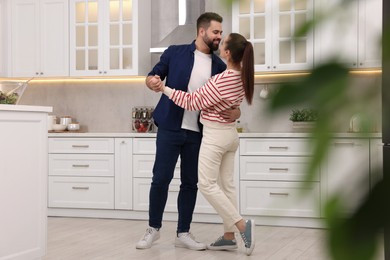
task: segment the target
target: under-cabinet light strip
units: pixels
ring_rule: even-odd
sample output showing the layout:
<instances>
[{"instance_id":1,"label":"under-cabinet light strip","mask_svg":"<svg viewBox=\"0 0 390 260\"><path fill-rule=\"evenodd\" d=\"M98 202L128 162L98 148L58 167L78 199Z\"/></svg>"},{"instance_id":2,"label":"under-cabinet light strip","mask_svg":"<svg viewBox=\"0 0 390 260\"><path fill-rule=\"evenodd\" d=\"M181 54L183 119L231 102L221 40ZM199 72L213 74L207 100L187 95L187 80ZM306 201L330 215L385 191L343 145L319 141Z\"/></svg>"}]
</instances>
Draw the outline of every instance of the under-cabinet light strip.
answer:
<instances>
[{"instance_id":1,"label":"under-cabinet light strip","mask_svg":"<svg viewBox=\"0 0 390 260\"><path fill-rule=\"evenodd\" d=\"M72 77L66 78L33 78L30 82L105 82L103 81L110 82L145 82L145 76L131 76L129 77L103 77L93 78L89 77L71 78ZM255 80L268 79L278 79L276 78L282 79L286 77L297 77L306 76L310 74L309 72L298 72L294 73L283 73L261 74L255 74ZM378 75L382 73L382 70L378 69L379 70L368 70L354 71L350 71L350 74L357 75ZM10 82L13 81L17 82L29 80L25 78L0 78L0 81L6 81Z\"/></svg>"}]
</instances>

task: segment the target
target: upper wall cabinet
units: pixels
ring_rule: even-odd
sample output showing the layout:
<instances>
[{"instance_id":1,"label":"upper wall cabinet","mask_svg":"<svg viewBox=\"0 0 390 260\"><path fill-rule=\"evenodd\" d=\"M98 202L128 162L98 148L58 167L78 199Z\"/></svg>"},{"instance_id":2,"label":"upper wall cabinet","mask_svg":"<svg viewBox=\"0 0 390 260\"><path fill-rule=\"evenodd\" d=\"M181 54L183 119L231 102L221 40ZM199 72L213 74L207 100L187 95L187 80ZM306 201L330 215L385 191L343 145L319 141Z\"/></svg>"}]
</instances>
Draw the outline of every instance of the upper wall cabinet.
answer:
<instances>
[{"instance_id":1,"label":"upper wall cabinet","mask_svg":"<svg viewBox=\"0 0 390 260\"><path fill-rule=\"evenodd\" d=\"M336 57L341 62L346 64L350 68L377 68L381 67L381 46L380 44L382 32L382 0L364 0L354 1L332 0L321 0L316 2L317 15L325 14L325 21L319 25L315 33L316 65Z\"/></svg>"},{"instance_id":2,"label":"upper wall cabinet","mask_svg":"<svg viewBox=\"0 0 390 260\"><path fill-rule=\"evenodd\" d=\"M59 76L69 76L69 64L68 27L69 23L68 18L68 0L8 0L7 2L10 9L8 23L10 28L7 33L9 41L8 46L8 75L14 77L36 77Z\"/></svg>"},{"instance_id":3,"label":"upper wall cabinet","mask_svg":"<svg viewBox=\"0 0 390 260\"><path fill-rule=\"evenodd\" d=\"M138 69L137 62L138 60L138 40L137 42L138 29L137 22L138 0L70 0L70 72L71 76L95 76L118 75L138 75Z\"/></svg>"},{"instance_id":4,"label":"upper wall cabinet","mask_svg":"<svg viewBox=\"0 0 390 260\"><path fill-rule=\"evenodd\" d=\"M5 28L5 23L4 23L6 15L5 10L5 3L2 1L0 1L0 39L6 39ZM1 40L0 43L0 77L2 77L6 76L5 67L6 64L5 59L5 48L4 43L7 41Z\"/></svg>"},{"instance_id":5,"label":"upper wall cabinet","mask_svg":"<svg viewBox=\"0 0 390 260\"><path fill-rule=\"evenodd\" d=\"M246 37L254 45L255 63L255 71L265 72L270 71L302 70L311 69L313 65L313 37L312 33L302 37L295 38L294 35L301 26L313 18L313 0L304 0L300 1L292 0L240 0L233 4L232 32L238 32Z\"/></svg>"}]
</instances>

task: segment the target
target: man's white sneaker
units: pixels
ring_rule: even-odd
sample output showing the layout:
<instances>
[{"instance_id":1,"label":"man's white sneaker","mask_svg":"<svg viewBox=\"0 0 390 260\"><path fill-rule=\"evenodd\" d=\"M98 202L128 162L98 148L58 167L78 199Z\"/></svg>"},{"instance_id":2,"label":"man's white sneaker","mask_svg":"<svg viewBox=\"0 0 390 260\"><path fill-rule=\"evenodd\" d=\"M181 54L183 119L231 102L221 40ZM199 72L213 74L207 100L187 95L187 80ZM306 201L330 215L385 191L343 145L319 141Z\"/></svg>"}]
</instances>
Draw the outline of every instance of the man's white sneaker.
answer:
<instances>
[{"instance_id":1,"label":"man's white sneaker","mask_svg":"<svg viewBox=\"0 0 390 260\"><path fill-rule=\"evenodd\" d=\"M175 246L178 247L187 248L193 250L204 250L206 249L206 245L202 243L196 241L194 237L191 233L187 232L182 232L184 233L179 233L177 237L175 239Z\"/></svg>"},{"instance_id":2,"label":"man's white sneaker","mask_svg":"<svg viewBox=\"0 0 390 260\"><path fill-rule=\"evenodd\" d=\"M148 228L147 228L145 233L141 239L140 239L136 245L136 248L139 249L147 249L151 247L153 242L159 239L160 237L160 233L157 229L150 227Z\"/></svg>"}]
</instances>

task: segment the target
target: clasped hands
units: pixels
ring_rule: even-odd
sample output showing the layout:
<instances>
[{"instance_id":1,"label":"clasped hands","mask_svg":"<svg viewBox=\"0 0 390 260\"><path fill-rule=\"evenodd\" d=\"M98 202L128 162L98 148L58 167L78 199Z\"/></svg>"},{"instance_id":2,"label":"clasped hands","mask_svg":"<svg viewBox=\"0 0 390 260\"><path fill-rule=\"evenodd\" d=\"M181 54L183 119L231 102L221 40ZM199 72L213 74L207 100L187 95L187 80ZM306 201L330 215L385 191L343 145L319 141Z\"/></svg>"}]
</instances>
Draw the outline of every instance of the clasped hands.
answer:
<instances>
[{"instance_id":1,"label":"clasped hands","mask_svg":"<svg viewBox=\"0 0 390 260\"><path fill-rule=\"evenodd\" d=\"M160 76L156 75L152 76L151 75L148 79L148 84L147 84L150 89L156 92L163 92L165 85L161 79Z\"/></svg>"}]
</instances>

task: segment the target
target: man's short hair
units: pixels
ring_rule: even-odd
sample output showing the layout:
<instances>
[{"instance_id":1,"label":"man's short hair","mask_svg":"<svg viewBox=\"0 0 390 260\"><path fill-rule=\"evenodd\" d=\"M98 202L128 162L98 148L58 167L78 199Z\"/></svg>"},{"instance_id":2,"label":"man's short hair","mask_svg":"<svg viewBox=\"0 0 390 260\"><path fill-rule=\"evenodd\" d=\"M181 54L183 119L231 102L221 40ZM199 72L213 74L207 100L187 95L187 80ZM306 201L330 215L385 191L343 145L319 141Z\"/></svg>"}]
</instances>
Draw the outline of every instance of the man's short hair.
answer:
<instances>
[{"instance_id":1,"label":"man's short hair","mask_svg":"<svg viewBox=\"0 0 390 260\"><path fill-rule=\"evenodd\" d=\"M199 17L197 20L197 30L198 32L200 27L201 28L207 29L210 25L211 20L212 21L216 21L222 23L223 19L219 14L212 12L206 12L199 16Z\"/></svg>"}]
</instances>

